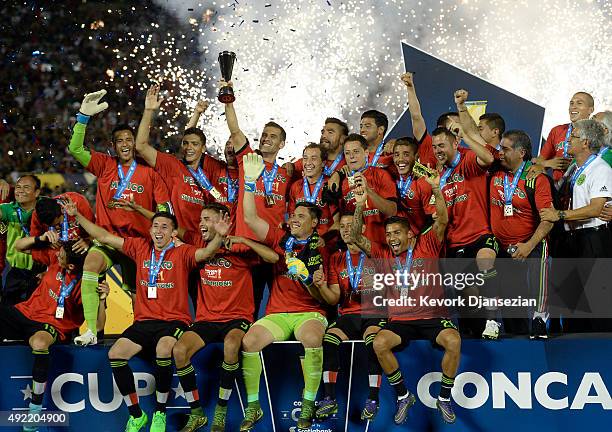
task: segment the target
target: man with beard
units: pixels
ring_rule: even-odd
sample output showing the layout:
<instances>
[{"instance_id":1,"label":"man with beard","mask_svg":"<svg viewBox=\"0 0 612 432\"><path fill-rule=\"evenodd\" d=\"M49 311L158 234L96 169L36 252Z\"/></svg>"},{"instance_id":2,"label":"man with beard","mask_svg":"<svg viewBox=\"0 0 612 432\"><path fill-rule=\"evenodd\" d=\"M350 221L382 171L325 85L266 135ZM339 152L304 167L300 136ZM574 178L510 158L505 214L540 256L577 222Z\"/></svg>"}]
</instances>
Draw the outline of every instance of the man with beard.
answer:
<instances>
[{"instance_id":1,"label":"man with beard","mask_svg":"<svg viewBox=\"0 0 612 432\"><path fill-rule=\"evenodd\" d=\"M388 117L383 113L376 110L369 110L362 113L360 121L360 135L364 137L368 145L368 158L367 165L379 168L386 168L392 164L392 160L391 156L383 154L384 150L384 144L383 140L388 128Z\"/></svg>"},{"instance_id":2,"label":"man with beard","mask_svg":"<svg viewBox=\"0 0 612 432\"><path fill-rule=\"evenodd\" d=\"M264 168L264 161L260 155L248 153L241 164L244 168L244 220L258 239L286 258L274 265L272 286L265 316L254 323L243 339L243 372L248 401L240 431L250 431L263 416L259 401L259 386L262 367L260 352L273 342L286 340L293 336L304 345L305 355L303 367L305 380L301 413L297 425L298 429L306 429L311 426L314 413L316 394L320 384L322 368L322 341L327 323L321 303L323 299L312 281L312 275L323 263L323 251L318 247L319 241L316 229L320 216L319 207L309 203L299 203L289 218L289 232L269 224L259 213L255 200L256 182Z\"/></svg>"},{"instance_id":3,"label":"man with beard","mask_svg":"<svg viewBox=\"0 0 612 432\"><path fill-rule=\"evenodd\" d=\"M137 162L135 155L134 130L127 125L117 125L111 133L111 140L116 156L112 157L102 153L84 148L85 131L90 117L109 107L106 102L100 103L107 90L103 90L85 95L78 113L69 147L69 151L82 166L97 177L96 206L96 224L120 237L147 237L150 221L131 207L137 205L154 213L156 206L161 206L169 201L169 195L165 184L157 173L148 166ZM135 279L136 271L133 261L117 251L107 246L96 244L88 251L84 265L81 292L87 330L79 337L75 339L75 343L83 346L97 344L96 325L99 297L96 291L100 277L115 264L121 264L122 287L126 292L135 293Z\"/></svg>"}]
</instances>

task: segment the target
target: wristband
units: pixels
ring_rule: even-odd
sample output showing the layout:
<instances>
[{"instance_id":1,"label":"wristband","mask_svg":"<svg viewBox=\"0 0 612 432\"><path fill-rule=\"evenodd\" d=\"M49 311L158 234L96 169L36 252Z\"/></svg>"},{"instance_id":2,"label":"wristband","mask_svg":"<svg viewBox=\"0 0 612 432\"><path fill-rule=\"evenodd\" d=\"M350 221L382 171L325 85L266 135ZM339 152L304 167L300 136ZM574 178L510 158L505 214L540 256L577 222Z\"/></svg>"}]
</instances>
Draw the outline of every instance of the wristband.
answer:
<instances>
[{"instance_id":1,"label":"wristband","mask_svg":"<svg viewBox=\"0 0 612 432\"><path fill-rule=\"evenodd\" d=\"M90 116L84 114L79 111L76 115L76 119L78 123L85 124L85 126L88 122L90 118Z\"/></svg>"},{"instance_id":2,"label":"wristband","mask_svg":"<svg viewBox=\"0 0 612 432\"><path fill-rule=\"evenodd\" d=\"M245 181L244 185L245 189L245 192L249 192L254 193L256 190L256 184L255 182Z\"/></svg>"},{"instance_id":3,"label":"wristband","mask_svg":"<svg viewBox=\"0 0 612 432\"><path fill-rule=\"evenodd\" d=\"M40 236L38 236L34 238L34 247L36 248L40 248L48 246L51 243L47 240L42 240Z\"/></svg>"}]
</instances>

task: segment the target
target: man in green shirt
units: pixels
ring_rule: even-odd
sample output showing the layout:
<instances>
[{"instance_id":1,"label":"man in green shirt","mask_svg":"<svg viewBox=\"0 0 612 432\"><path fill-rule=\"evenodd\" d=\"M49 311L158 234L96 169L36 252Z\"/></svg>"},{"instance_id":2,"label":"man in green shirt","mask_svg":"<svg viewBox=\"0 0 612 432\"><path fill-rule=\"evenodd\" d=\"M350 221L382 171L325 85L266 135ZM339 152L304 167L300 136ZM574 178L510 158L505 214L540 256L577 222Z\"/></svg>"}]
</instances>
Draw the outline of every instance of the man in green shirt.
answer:
<instances>
[{"instance_id":1,"label":"man in green shirt","mask_svg":"<svg viewBox=\"0 0 612 432\"><path fill-rule=\"evenodd\" d=\"M15 201L8 203L0 204L0 222L7 226L7 249L6 258L11 267L7 274L2 293L2 304L13 305L27 299L37 286L36 269L33 269L33 263L31 255L16 251L14 245L18 239L29 236L31 214L35 207L41 188L41 183L37 176L27 174L18 179L14 190Z\"/></svg>"}]
</instances>

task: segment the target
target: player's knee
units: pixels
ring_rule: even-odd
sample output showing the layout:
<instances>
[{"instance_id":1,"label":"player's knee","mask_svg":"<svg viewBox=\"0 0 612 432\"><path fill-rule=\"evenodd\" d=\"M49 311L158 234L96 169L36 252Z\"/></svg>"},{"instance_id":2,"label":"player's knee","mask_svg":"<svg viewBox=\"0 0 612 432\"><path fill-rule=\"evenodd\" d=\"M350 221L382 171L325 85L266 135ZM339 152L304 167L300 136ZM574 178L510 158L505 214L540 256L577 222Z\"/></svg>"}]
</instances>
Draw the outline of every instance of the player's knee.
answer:
<instances>
[{"instance_id":1,"label":"player's knee","mask_svg":"<svg viewBox=\"0 0 612 432\"><path fill-rule=\"evenodd\" d=\"M384 334L386 333L381 333L379 332L376 336L373 342L373 347L376 354L378 354L388 350L390 346L390 342L389 338Z\"/></svg>"},{"instance_id":2,"label":"player's knee","mask_svg":"<svg viewBox=\"0 0 612 432\"><path fill-rule=\"evenodd\" d=\"M35 335L31 338L30 343L30 345L32 349L37 351L41 350L45 350L49 348L50 344L48 339L40 335Z\"/></svg>"},{"instance_id":3,"label":"player's knee","mask_svg":"<svg viewBox=\"0 0 612 432\"><path fill-rule=\"evenodd\" d=\"M108 356L109 360L116 360L122 359L126 358L122 350L115 344L110 349L108 353Z\"/></svg>"},{"instance_id":4,"label":"player's knee","mask_svg":"<svg viewBox=\"0 0 612 432\"><path fill-rule=\"evenodd\" d=\"M312 332L310 332L303 335L302 334L301 341L302 343L305 348L317 348L322 346L322 335Z\"/></svg>"},{"instance_id":5,"label":"player's knee","mask_svg":"<svg viewBox=\"0 0 612 432\"><path fill-rule=\"evenodd\" d=\"M256 352L257 350L257 346L259 342L257 335L254 333L249 331L244 337L242 340L242 350L246 352Z\"/></svg>"},{"instance_id":6,"label":"player's knee","mask_svg":"<svg viewBox=\"0 0 612 432\"><path fill-rule=\"evenodd\" d=\"M224 339L224 355L226 358L231 357L236 357L241 349L243 337L239 336L231 336Z\"/></svg>"},{"instance_id":7,"label":"player's knee","mask_svg":"<svg viewBox=\"0 0 612 432\"><path fill-rule=\"evenodd\" d=\"M188 349L187 345L179 341L173 346L172 353L174 358L177 365L184 365L189 359Z\"/></svg>"},{"instance_id":8,"label":"player's knee","mask_svg":"<svg viewBox=\"0 0 612 432\"><path fill-rule=\"evenodd\" d=\"M455 331L446 333L444 336L442 342L442 346L444 347L445 351L451 354L459 355L461 348L461 339L459 333Z\"/></svg>"},{"instance_id":9,"label":"player's knee","mask_svg":"<svg viewBox=\"0 0 612 432\"><path fill-rule=\"evenodd\" d=\"M176 344L176 340L173 338L161 338L156 347L156 356L159 358L167 358L172 356L173 349Z\"/></svg>"},{"instance_id":10,"label":"player's knee","mask_svg":"<svg viewBox=\"0 0 612 432\"><path fill-rule=\"evenodd\" d=\"M90 272L98 273L102 272L105 268L105 260L103 255L97 252L93 251L93 252L88 253L85 259L83 266L83 270Z\"/></svg>"}]
</instances>

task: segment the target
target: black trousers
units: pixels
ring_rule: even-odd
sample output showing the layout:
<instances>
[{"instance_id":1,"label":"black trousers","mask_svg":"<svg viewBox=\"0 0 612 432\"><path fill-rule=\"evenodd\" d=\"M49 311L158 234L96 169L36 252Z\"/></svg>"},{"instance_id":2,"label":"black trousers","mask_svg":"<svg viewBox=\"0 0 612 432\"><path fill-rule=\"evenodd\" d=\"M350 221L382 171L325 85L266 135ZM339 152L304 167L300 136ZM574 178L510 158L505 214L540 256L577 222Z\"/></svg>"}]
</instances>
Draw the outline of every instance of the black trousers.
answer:
<instances>
[{"instance_id":1,"label":"black trousers","mask_svg":"<svg viewBox=\"0 0 612 432\"><path fill-rule=\"evenodd\" d=\"M37 271L33 270L13 268L8 271L2 293L2 298L0 303L7 306L15 305L28 299L36 288L39 282L37 276Z\"/></svg>"}]
</instances>

